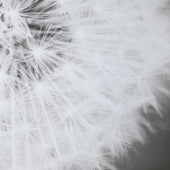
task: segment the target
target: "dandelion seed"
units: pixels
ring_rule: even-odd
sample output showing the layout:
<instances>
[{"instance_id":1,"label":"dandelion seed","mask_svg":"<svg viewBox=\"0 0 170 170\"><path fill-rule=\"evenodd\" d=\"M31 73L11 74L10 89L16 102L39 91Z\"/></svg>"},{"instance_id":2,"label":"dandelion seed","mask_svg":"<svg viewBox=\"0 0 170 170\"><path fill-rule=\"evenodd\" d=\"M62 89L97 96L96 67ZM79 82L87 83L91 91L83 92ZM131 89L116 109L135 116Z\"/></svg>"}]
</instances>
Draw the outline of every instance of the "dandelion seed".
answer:
<instances>
[{"instance_id":1,"label":"dandelion seed","mask_svg":"<svg viewBox=\"0 0 170 170\"><path fill-rule=\"evenodd\" d=\"M161 81L165 75L169 76L169 35L166 28L165 22L167 18L160 14L160 9L166 5L166 0L143 1L139 0L106 0L102 2L95 0L23 0L0 0L0 170L19 170L23 169L30 170L72 170L115 169L114 165L110 165L105 155L105 151L109 152L109 157L118 157L126 152L128 148L133 147L134 141L145 142L142 125L146 126L152 131L147 121L143 119L140 110L144 110L146 115L150 106L162 115L158 98L160 94L169 96L169 90ZM153 25L159 28L153 30Z\"/></svg>"}]
</instances>

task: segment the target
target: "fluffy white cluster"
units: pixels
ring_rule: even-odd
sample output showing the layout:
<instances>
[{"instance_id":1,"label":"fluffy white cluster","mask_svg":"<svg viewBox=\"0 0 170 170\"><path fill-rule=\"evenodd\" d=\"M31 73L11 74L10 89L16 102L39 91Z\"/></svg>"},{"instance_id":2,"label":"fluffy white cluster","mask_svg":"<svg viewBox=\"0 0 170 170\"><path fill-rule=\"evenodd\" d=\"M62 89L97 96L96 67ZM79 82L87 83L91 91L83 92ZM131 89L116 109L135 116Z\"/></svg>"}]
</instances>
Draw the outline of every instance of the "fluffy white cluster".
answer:
<instances>
[{"instance_id":1,"label":"fluffy white cluster","mask_svg":"<svg viewBox=\"0 0 170 170\"><path fill-rule=\"evenodd\" d=\"M168 66L170 51L170 40L168 32L169 27L165 13L166 1L162 0L0 0L0 170L92 170L113 169L113 165L108 161L108 156L116 157L123 153L135 140L142 141L143 137L141 126L144 122L140 113L140 108L147 112L147 107L151 105L159 111L159 105L156 98L159 92L168 94L167 90L162 86L160 77L168 75Z\"/></svg>"}]
</instances>

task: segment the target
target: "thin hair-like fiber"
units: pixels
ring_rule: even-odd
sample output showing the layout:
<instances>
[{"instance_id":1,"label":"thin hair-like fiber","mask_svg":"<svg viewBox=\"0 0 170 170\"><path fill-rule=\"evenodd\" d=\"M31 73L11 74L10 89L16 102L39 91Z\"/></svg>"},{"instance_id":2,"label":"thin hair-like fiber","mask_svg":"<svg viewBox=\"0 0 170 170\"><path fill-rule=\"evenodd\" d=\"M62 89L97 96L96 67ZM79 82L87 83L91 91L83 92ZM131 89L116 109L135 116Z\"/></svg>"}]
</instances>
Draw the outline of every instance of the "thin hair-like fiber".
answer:
<instances>
[{"instance_id":1,"label":"thin hair-like fiber","mask_svg":"<svg viewBox=\"0 0 170 170\"><path fill-rule=\"evenodd\" d=\"M152 127L144 117L149 113L149 108L153 107L158 114L162 115L162 107L159 101L159 95L169 96L169 87L162 82L169 79L170 40L169 31L170 26L168 22L169 18L167 10L168 0L51 0L0 0L0 170L92 170L117 169L114 165L110 163L108 157L114 158L125 154L128 148L132 148L135 141L145 143L144 126L153 131Z\"/></svg>"}]
</instances>

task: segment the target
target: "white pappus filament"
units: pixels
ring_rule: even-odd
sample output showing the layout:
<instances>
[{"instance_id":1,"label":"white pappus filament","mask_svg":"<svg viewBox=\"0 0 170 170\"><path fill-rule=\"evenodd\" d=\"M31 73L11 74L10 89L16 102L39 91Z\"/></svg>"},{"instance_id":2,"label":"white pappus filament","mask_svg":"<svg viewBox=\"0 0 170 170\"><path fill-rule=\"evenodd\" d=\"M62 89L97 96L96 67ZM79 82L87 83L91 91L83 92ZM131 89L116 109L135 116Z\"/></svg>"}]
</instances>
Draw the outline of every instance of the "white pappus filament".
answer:
<instances>
[{"instance_id":1,"label":"white pappus filament","mask_svg":"<svg viewBox=\"0 0 170 170\"><path fill-rule=\"evenodd\" d=\"M169 68L170 44L168 16L163 12L168 0L103 0L99 2L99 0L0 0L0 169L7 170L100 170L117 168L109 163L108 156L114 158L126 153L127 149L133 146L134 141L145 142L142 125L150 127L147 121L143 118L145 114L149 114L148 107L152 107L161 114L161 106L158 99L160 94L169 96L169 91L162 83L169 75ZM142 116L141 109L144 112Z\"/></svg>"}]
</instances>

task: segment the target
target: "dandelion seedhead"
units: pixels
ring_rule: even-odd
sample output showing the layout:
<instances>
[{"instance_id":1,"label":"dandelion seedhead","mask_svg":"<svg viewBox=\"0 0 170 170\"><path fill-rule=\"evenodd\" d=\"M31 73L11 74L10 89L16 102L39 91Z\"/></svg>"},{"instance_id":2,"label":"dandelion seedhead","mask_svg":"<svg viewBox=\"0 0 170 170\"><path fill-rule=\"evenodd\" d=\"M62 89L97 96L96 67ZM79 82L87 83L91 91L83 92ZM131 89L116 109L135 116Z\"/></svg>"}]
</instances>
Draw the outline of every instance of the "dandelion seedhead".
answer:
<instances>
[{"instance_id":1,"label":"dandelion seedhead","mask_svg":"<svg viewBox=\"0 0 170 170\"><path fill-rule=\"evenodd\" d=\"M151 105L157 112L161 113L159 101L159 94L169 95L168 89L162 84L162 79L169 77L169 60L170 50L169 46L170 40L168 32L169 25L167 21L168 17L162 11L168 1L161 0L63 0L0 0L0 170L93 170L114 169L114 165L109 162L108 157L118 157L126 152L128 148L133 146L134 141L142 142L145 140L141 124L150 127L141 115L148 114L148 109Z\"/></svg>"}]
</instances>

